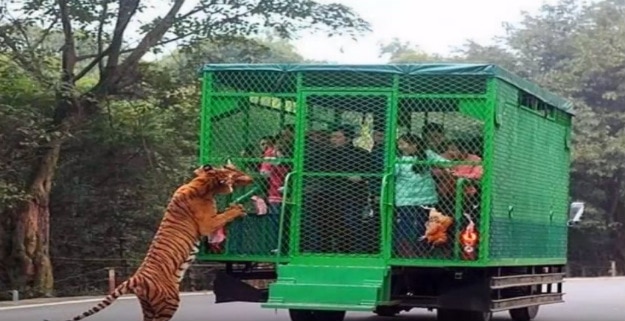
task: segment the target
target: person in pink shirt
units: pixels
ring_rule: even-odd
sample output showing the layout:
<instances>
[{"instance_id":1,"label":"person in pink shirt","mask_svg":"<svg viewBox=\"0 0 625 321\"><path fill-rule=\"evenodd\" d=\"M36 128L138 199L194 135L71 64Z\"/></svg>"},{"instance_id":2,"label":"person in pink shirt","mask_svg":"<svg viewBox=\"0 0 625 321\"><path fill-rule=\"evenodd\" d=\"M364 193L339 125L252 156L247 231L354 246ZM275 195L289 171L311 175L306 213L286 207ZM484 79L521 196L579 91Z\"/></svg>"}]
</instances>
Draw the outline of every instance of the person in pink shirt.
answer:
<instances>
[{"instance_id":1,"label":"person in pink shirt","mask_svg":"<svg viewBox=\"0 0 625 321\"><path fill-rule=\"evenodd\" d=\"M282 152L279 144L276 144L277 138L265 138L268 143L263 154L263 161L260 167L260 173L268 179L267 198L267 218L269 222L270 229L267 233L272 237L268 238L272 244L269 245L274 249L277 244L277 238L279 231L279 224L283 194L283 187L285 180L290 168L286 162L280 159L285 157Z\"/></svg>"}]
</instances>

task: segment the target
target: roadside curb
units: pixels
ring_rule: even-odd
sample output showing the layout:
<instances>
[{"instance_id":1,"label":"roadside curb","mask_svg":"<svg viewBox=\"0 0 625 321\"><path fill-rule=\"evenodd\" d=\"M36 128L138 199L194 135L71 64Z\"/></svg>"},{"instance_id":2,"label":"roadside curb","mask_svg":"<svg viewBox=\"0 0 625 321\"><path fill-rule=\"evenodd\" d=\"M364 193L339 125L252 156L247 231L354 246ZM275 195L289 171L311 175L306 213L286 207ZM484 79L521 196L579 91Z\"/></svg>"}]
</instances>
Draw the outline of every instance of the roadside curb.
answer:
<instances>
[{"instance_id":1,"label":"roadside curb","mask_svg":"<svg viewBox=\"0 0 625 321\"><path fill-rule=\"evenodd\" d=\"M11 301L0 302L0 312L10 310L41 307L74 304L88 303L93 302L101 302L105 297L105 295L101 296L89 296L82 299L78 299L74 297L39 299L34 299L22 300L15 303ZM180 297L193 296L200 296L213 294L212 290L202 292L186 292L180 293ZM120 297L116 300L132 300L137 298L132 294L128 294Z\"/></svg>"}]
</instances>

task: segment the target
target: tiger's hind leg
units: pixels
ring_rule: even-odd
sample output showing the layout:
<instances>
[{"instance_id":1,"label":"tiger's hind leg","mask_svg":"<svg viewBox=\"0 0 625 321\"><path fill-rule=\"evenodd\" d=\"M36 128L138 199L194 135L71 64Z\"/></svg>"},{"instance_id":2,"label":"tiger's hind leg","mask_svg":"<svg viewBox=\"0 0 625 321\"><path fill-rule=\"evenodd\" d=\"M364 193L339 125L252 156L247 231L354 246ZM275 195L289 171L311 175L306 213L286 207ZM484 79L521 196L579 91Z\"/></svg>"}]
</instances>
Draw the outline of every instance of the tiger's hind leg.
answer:
<instances>
[{"instance_id":1,"label":"tiger's hind leg","mask_svg":"<svg viewBox=\"0 0 625 321\"><path fill-rule=\"evenodd\" d=\"M158 304L158 307L154 307L154 311L155 313L154 317L154 321L168 321L171 319L178 309L180 304L180 298L178 293L169 293L167 297Z\"/></svg>"},{"instance_id":2,"label":"tiger's hind leg","mask_svg":"<svg viewBox=\"0 0 625 321\"><path fill-rule=\"evenodd\" d=\"M155 317L155 314L153 309L150 303L144 298L139 298L140 304L142 309L143 317L143 321L153 321Z\"/></svg>"}]
</instances>

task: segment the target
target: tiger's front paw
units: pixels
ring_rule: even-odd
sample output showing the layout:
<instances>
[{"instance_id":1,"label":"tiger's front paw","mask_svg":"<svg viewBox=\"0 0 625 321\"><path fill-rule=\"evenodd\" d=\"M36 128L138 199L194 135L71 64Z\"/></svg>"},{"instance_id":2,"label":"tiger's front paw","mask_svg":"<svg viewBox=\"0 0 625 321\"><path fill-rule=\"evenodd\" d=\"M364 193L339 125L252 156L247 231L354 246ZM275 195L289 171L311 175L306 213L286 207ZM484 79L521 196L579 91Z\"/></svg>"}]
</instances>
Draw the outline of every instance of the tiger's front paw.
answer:
<instances>
[{"instance_id":1,"label":"tiger's front paw","mask_svg":"<svg viewBox=\"0 0 625 321\"><path fill-rule=\"evenodd\" d=\"M244 216L246 215L246 210L244 206L240 204L233 204L226 210L229 212L233 215L237 217Z\"/></svg>"}]
</instances>

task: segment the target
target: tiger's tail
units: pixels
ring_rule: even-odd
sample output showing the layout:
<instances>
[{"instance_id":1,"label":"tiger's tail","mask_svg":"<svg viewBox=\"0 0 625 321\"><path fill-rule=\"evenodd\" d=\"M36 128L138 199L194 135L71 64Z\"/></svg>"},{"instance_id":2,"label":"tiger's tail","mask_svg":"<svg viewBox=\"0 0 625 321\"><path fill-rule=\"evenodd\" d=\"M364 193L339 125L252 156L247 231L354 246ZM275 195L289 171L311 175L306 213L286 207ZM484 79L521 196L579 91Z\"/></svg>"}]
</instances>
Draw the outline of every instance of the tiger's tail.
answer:
<instances>
[{"instance_id":1,"label":"tiger's tail","mask_svg":"<svg viewBox=\"0 0 625 321\"><path fill-rule=\"evenodd\" d=\"M86 311L81 314L76 316L72 319L66 321L76 321L81 320L94 314L104 309L109 306L121 296L128 293L132 291L131 286L130 286L132 278L120 284L112 293L108 295L101 301L90 309ZM48 319L43 321L49 321Z\"/></svg>"}]
</instances>

